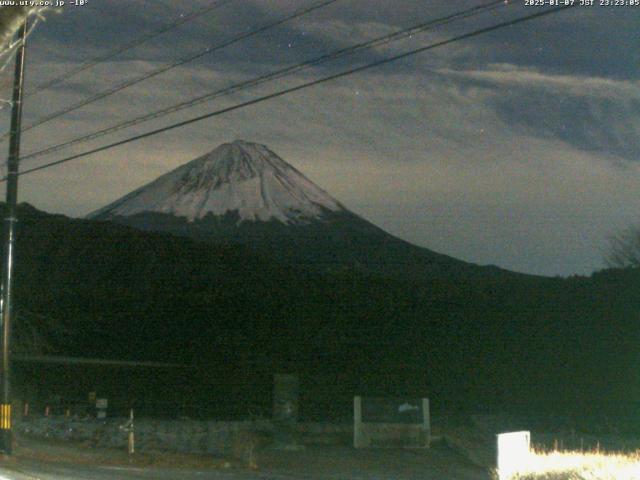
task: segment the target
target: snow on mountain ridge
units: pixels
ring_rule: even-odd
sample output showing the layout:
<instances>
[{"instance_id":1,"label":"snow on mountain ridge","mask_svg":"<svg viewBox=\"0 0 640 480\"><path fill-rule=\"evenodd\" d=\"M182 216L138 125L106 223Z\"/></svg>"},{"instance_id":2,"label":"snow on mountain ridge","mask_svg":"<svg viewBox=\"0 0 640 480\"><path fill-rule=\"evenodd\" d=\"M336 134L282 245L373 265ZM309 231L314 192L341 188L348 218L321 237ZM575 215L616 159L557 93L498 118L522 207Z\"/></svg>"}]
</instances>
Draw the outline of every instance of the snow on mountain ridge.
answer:
<instances>
[{"instance_id":1,"label":"snow on mountain ridge","mask_svg":"<svg viewBox=\"0 0 640 480\"><path fill-rule=\"evenodd\" d=\"M116 216L130 216L145 212L164 213L186 218L190 221L201 219L210 213L216 216L224 215L228 212L237 212L241 221L266 221L274 219L284 223L305 223L312 219L320 219L326 210L335 212L345 210L340 203L265 146L240 140L222 145L205 155L185 164L99 210L90 214L89 218L110 218Z\"/></svg>"}]
</instances>

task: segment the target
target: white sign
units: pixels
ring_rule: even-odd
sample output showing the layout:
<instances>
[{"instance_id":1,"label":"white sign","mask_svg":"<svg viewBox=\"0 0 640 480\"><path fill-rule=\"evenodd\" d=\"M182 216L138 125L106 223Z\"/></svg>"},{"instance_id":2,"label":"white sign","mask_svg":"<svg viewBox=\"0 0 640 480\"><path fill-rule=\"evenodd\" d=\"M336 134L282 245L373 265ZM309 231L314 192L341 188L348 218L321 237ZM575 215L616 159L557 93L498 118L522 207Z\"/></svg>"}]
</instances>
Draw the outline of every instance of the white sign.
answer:
<instances>
[{"instance_id":1,"label":"white sign","mask_svg":"<svg viewBox=\"0 0 640 480\"><path fill-rule=\"evenodd\" d=\"M497 469L500 480L506 480L510 478L520 469L525 468L530 458L530 431L521 431L499 434L497 436Z\"/></svg>"},{"instance_id":2,"label":"white sign","mask_svg":"<svg viewBox=\"0 0 640 480\"><path fill-rule=\"evenodd\" d=\"M403 413L409 411L417 411L420 409L419 408L416 404L415 406L408 403L404 403L398 407L398 411L399 413Z\"/></svg>"},{"instance_id":3,"label":"white sign","mask_svg":"<svg viewBox=\"0 0 640 480\"><path fill-rule=\"evenodd\" d=\"M104 398L101 398L96 400L96 408L99 409L107 409L108 407L108 399Z\"/></svg>"}]
</instances>

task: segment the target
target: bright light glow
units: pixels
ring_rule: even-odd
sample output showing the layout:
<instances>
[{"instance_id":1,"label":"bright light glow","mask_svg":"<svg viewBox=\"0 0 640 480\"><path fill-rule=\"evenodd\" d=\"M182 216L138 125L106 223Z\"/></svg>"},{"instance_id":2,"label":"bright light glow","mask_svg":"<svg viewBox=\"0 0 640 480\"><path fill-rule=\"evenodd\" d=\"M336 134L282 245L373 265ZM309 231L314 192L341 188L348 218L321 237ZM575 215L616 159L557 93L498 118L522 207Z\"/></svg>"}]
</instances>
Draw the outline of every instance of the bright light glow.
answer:
<instances>
[{"instance_id":1,"label":"bright light glow","mask_svg":"<svg viewBox=\"0 0 640 480\"><path fill-rule=\"evenodd\" d=\"M526 431L505 433L497 435L497 469L500 480L505 480L513 478L514 473L519 471L528 465L531 456L530 445L530 432Z\"/></svg>"},{"instance_id":2,"label":"bright light glow","mask_svg":"<svg viewBox=\"0 0 640 480\"><path fill-rule=\"evenodd\" d=\"M569 478L573 480L635 480L640 479L640 451L627 454L610 454L594 452L538 452L532 451L529 458L528 462L510 473L509 477L500 476L499 479L507 478L514 480L542 480L565 479Z\"/></svg>"}]
</instances>

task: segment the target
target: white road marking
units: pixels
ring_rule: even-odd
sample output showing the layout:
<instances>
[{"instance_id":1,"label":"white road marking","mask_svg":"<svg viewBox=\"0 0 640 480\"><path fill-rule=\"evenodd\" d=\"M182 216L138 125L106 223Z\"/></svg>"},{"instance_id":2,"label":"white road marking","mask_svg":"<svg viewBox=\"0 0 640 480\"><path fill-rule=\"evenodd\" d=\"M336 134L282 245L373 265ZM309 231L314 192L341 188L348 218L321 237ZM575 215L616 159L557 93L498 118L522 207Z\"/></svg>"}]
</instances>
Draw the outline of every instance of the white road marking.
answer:
<instances>
[{"instance_id":1,"label":"white road marking","mask_svg":"<svg viewBox=\"0 0 640 480\"><path fill-rule=\"evenodd\" d=\"M142 468L138 467L129 467L109 466L100 466L97 468L107 470L128 471L135 472L142 472L149 471L149 469Z\"/></svg>"}]
</instances>

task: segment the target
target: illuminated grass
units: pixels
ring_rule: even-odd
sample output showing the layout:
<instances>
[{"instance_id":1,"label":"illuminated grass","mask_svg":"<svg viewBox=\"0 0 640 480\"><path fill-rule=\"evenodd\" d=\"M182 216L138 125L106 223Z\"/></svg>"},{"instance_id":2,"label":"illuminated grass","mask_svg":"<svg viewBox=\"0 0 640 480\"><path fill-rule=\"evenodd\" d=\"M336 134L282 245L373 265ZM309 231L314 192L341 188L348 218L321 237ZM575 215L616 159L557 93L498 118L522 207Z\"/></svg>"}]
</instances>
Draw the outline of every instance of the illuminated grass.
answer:
<instances>
[{"instance_id":1,"label":"illuminated grass","mask_svg":"<svg viewBox=\"0 0 640 480\"><path fill-rule=\"evenodd\" d=\"M512 480L636 480L640 479L640 450L633 453L623 453L611 454L596 452L532 452L526 462L519 468L518 472L509 477Z\"/></svg>"}]
</instances>

